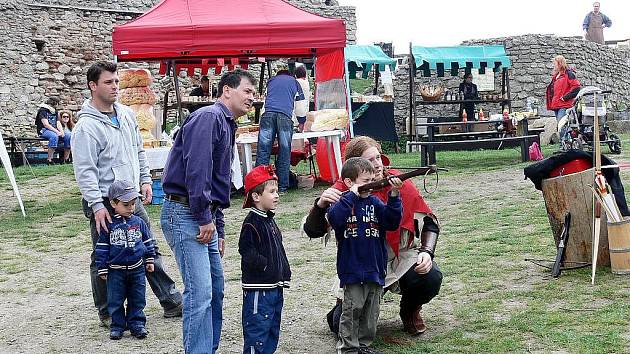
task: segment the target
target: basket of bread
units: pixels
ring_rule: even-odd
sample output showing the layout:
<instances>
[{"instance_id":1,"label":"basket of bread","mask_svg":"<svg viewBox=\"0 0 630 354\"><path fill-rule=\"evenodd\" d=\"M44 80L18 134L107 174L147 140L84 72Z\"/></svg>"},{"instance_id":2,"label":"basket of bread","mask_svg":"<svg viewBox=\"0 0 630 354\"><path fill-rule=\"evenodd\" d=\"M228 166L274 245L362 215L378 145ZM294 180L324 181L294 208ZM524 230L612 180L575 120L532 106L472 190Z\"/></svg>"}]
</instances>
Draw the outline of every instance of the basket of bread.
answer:
<instances>
[{"instance_id":1,"label":"basket of bread","mask_svg":"<svg viewBox=\"0 0 630 354\"><path fill-rule=\"evenodd\" d=\"M345 129L349 122L348 112L344 109L323 109L321 110L308 112L304 129L306 131L326 131L338 129Z\"/></svg>"},{"instance_id":2,"label":"basket of bread","mask_svg":"<svg viewBox=\"0 0 630 354\"><path fill-rule=\"evenodd\" d=\"M420 94L422 97L424 101L436 101L440 100L443 95L444 91L443 87L438 85L436 86L428 85L424 85L420 87Z\"/></svg>"}]
</instances>

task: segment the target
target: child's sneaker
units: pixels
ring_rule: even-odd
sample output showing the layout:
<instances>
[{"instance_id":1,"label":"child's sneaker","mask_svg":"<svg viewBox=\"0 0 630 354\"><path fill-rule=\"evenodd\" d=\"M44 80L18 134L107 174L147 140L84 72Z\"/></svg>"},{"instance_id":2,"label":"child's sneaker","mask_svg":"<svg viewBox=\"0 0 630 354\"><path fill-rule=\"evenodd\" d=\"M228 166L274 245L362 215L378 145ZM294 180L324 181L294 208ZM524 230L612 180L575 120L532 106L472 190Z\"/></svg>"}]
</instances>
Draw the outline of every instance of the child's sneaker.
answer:
<instances>
[{"instance_id":1,"label":"child's sneaker","mask_svg":"<svg viewBox=\"0 0 630 354\"><path fill-rule=\"evenodd\" d=\"M111 330L110 333L110 339L113 340L119 340L122 338L123 334L123 332L119 330Z\"/></svg>"},{"instance_id":2,"label":"child's sneaker","mask_svg":"<svg viewBox=\"0 0 630 354\"><path fill-rule=\"evenodd\" d=\"M143 339L147 337L148 333L148 332L144 327L140 327L142 328L136 329L131 331L131 335L138 339Z\"/></svg>"}]
</instances>

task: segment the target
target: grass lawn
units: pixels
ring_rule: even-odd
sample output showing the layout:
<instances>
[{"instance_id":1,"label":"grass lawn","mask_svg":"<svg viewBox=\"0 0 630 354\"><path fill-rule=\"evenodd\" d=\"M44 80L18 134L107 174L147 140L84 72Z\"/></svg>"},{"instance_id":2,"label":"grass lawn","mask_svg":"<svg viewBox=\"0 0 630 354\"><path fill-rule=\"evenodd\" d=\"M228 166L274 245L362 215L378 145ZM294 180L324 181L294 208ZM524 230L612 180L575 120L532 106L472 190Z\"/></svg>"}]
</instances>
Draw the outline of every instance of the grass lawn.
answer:
<instances>
[{"instance_id":1,"label":"grass lawn","mask_svg":"<svg viewBox=\"0 0 630 354\"><path fill-rule=\"evenodd\" d=\"M438 152L437 163L450 171L441 173L437 190L424 196L439 218L442 228L436 254L444 279L440 294L422 309L429 328L422 336L410 337L402 332L398 311L399 295L385 294L375 348L386 353L551 353L630 353L630 276L614 276L606 266L598 270L595 287L590 285L590 268L566 271L558 279L550 278L549 271L523 260L527 258L554 259L555 249L542 195L530 181L523 181L523 168L528 164L520 162L520 150L509 149L501 151ZM81 337L66 341L62 333L59 338L51 337L49 327L55 327L67 333L69 322L64 316L76 317L80 321L94 321L86 263L76 266L74 258L89 262L89 231L80 207L80 196L70 165L14 169L26 204L28 216L22 219L4 172L0 172L0 292L0 320L0 352L51 352L108 350L118 352L126 347L103 338L94 324L86 327ZM315 198L326 186L318 185L315 190L291 192L284 196L277 216L293 271L293 287L287 291L279 353L333 353L334 341L322 319L332 304L327 287L334 276L334 245L322 246L299 235L298 226ZM226 278L226 338L222 343L223 353L240 351L240 303L237 240L244 212L240 210L241 196L226 213L229 256L224 259ZM160 308L154 303L148 303L152 339L135 345L135 351L181 351L180 325L176 322L166 323L152 317ZM62 316L44 311L36 316L27 311L31 305L23 299L50 293L52 301L75 308ZM394 166L418 166L418 154L396 154L389 156ZM630 162L630 135L624 135L623 154L609 156L618 161ZM20 321L20 316L27 324L37 320L47 325L13 330L6 320ZM148 210L155 230L159 230L160 206L149 206ZM160 233L162 250L173 274L177 276L173 259ZM621 172L628 200L630 196L630 168ZM83 274L79 280L70 277L64 267ZM548 156L556 149L544 146L543 155ZM32 343L29 337L41 338L40 345ZM41 277L42 270L55 275ZM422 178L414 181L422 189ZM25 314L16 317L13 309ZM20 332L26 339L15 338ZM430 188L436 180L429 179Z\"/></svg>"}]
</instances>

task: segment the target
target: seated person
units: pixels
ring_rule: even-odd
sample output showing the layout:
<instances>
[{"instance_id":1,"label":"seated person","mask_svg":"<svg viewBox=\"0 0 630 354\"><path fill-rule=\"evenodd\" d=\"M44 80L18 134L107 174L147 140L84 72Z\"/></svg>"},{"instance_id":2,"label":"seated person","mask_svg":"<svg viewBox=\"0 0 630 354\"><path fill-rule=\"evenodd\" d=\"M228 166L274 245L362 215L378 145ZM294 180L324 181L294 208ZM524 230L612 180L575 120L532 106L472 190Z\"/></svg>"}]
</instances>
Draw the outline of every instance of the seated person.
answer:
<instances>
[{"instance_id":1,"label":"seated person","mask_svg":"<svg viewBox=\"0 0 630 354\"><path fill-rule=\"evenodd\" d=\"M64 133L64 137L66 137L71 142L71 133L74 127L75 123L71 116L72 116L70 111L63 110L59 112L59 116L62 128ZM70 163L70 150L64 150L64 163ZM66 155L67 152L67 157Z\"/></svg>"},{"instance_id":2,"label":"seated person","mask_svg":"<svg viewBox=\"0 0 630 354\"><path fill-rule=\"evenodd\" d=\"M206 97L210 96L209 87L209 78L206 76L202 76L201 79L201 84L200 86L195 88L191 91L190 96L195 96Z\"/></svg>"},{"instance_id":3,"label":"seated person","mask_svg":"<svg viewBox=\"0 0 630 354\"><path fill-rule=\"evenodd\" d=\"M69 158L70 150L70 136L65 135L61 122L59 122L56 107L59 103L59 99L55 97L51 97L44 103L40 104L36 117L36 129L39 136L48 140L48 151L47 164L49 165L53 164L52 159L58 144L59 138L63 138L64 148L64 161Z\"/></svg>"},{"instance_id":4,"label":"seated person","mask_svg":"<svg viewBox=\"0 0 630 354\"><path fill-rule=\"evenodd\" d=\"M201 84L199 87L195 87L190 93L189 96L205 97L209 98L212 97L216 97L217 94L216 89L214 89L211 97L209 87L210 85L208 76L202 76L200 82L201 80ZM191 105L189 109L190 113L191 113L205 105L199 105Z\"/></svg>"}]
</instances>

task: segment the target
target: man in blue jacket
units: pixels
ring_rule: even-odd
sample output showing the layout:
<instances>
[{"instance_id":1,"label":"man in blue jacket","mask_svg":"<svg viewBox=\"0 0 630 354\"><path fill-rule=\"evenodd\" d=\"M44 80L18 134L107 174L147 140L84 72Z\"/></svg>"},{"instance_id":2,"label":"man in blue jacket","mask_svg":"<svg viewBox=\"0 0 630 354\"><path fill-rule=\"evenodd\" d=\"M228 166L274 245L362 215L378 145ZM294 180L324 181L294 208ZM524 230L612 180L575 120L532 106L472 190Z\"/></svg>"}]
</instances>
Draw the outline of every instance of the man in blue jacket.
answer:
<instances>
[{"instance_id":1,"label":"man in blue jacket","mask_svg":"<svg viewBox=\"0 0 630 354\"><path fill-rule=\"evenodd\" d=\"M183 344L186 353L214 353L218 348L222 326L223 274L221 259L225 243L217 236L216 226L224 224L222 210L230 206L231 166L237 125L234 119L247 113L253 104L255 89L255 79L249 72L238 69L223 75L218 85L218 97L215 104L195 111L186 120L177 134L166 164L163 177L163 189L165 193L165 201L162 208L161 223L164 235L176 258L184 284L183 301Z\"/></svg>"}]
</instances>

